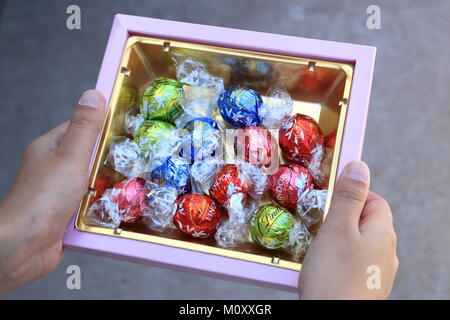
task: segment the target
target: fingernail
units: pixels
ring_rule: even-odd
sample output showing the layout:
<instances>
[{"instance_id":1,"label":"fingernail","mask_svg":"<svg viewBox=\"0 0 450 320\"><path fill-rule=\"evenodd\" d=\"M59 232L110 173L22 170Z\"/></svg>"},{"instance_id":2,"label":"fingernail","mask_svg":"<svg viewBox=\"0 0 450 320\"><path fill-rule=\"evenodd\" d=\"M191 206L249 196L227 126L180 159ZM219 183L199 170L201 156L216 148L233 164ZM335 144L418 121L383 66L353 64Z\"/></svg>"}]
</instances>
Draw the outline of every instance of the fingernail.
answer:
<instances>
[{"instance_id":1,"label":"fingernail","mask_svg":"<svg viewBox=\"0 0 450 320\"><path fill-rule=\"evenodd\" d=\"M356 180L364 183L368 183L370 175L368 167L364 162L360 161L351 161L345 168L344 172L345 176L353 180Z\"/></svg>"},{"instance_id":2,"label":"fingernail","mask_svg":"<svg viewBox=\"0 0 450 320\"><path fill-rule=\"evenodd\" d=\"M100 95L94 90L87 90L89 91L85 91L81 97L78 103L80 105L89 107L96 108L99 106L100 100Z\"/></svg>"}]
</instances>

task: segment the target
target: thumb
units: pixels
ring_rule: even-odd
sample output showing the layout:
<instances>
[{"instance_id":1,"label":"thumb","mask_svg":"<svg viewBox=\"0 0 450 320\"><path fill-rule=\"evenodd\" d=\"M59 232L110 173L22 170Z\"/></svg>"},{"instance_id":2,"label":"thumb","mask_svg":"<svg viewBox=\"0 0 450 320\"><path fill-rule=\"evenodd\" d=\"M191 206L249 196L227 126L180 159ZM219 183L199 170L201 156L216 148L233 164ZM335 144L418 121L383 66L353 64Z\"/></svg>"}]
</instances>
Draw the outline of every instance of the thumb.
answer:
<instances>
[{"instance_id":1,"label":"thumb","mask_svg":"<svg viewBox=\"0 0 450 320\"><path fill-rule=\"evenodd\" d=\"M368 166L363 161L351 161L344 169L335 186L328 215L327 216L323 226L331 227L336 230L353 231L358 231L359 222L368 194L370 182L370 174Z\"/></svg>"},{"instance_id":2,"label":"thumb","mask_svg":"<svg viewBox=\"0 0 450 320\"><path fill-rule=\"evenodd\" d=\"M62 141L57 150L57 154L70 159L84 161L88 162L90 153L91 153L103 123L105 110L105 98L97 91L93 90L89 90L84 92L68 125L67 131Z\"/></svg>"}]
</instances>

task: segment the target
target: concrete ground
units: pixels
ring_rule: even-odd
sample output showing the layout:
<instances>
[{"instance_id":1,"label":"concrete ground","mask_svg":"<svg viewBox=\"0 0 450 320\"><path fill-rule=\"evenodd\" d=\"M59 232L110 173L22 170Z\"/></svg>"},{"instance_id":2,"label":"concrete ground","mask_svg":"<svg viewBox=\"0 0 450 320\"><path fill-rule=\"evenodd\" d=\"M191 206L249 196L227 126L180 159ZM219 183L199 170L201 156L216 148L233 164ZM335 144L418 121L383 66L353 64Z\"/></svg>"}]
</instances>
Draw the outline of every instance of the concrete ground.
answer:
<instances>
[{"instance_id":1,"label":"concrete ground","mask_svg":"<svg viewBox=\"0 0 450 320\"><path fill-rule=\"evenodd\" d=\"M398 240L400 266L391 299L450 298L450 216L449 212L450 202L450 59L450 2L445 0L415 1L335 1L331 0L291 1L278 0L186 1L159 0L145 1L0 1L0 63L1 67L0 138L0 197L4 196L12 182L28 141L69 118L81 92L94 86L115 12L174 20L376 46L378 50L363 158L372 169L372 189L387 198L393 210ZM221 299L225 298L248 299L296 299L293 294L111 260L67 251L60 267L51 275L17 290L4 297L8 299L50 298L55 299L107 298ZM83 28L79 31L68 31L65 26L67 5L75 3L81 7ZM82 290L66 290L66 267L73 264L80 265L82 272ZM378 4L381 8L382 30L369 30L366 26L366 10L369 4Z\"/></svg>"}]
</instances>

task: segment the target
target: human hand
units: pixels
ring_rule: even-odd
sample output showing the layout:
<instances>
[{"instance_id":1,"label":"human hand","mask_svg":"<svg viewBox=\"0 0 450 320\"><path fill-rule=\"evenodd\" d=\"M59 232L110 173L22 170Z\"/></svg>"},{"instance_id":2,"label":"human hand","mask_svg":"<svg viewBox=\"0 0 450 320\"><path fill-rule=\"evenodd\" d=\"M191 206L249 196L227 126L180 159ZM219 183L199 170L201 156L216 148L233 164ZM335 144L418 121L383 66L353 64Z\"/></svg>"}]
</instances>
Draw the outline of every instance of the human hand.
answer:
<instances>
[{"instance_id":1,"label":"human hand","mask_svg":"<svg viewBox=\"0 0 450 320\"><path fill-rule=\"evenodd\" d=\"M77 208L87 188L89 160L93 147L102 125L105 111L105 100L101 94L93 90L84 92L70 121L64 123L36 139L28 146L19 172L10 192L0 204L0 295L8 292L28 282L46 275L55 269L60 262L63 254L62 240L65 229L71 217Z\"/></svg>"},{"instance_id":2,"label":"human hand","mask_svg":"<svg viewBox=\"0 0 450 320\"><path fill-rule=\"evenodd\" d=\"M398 266L398 259L396 255L396 235L393 227L392 214L388 204L384 199L374 193L369 191L370 177L369 169L365 163L358 161L353 161L346 166L335 187L329 212L316 237L311 244L304 261L299 281L300 299L386 299L390 293ZM376 278L379 274L380 288L376 288L377 284Z\"/></svg>"}]
</instances>

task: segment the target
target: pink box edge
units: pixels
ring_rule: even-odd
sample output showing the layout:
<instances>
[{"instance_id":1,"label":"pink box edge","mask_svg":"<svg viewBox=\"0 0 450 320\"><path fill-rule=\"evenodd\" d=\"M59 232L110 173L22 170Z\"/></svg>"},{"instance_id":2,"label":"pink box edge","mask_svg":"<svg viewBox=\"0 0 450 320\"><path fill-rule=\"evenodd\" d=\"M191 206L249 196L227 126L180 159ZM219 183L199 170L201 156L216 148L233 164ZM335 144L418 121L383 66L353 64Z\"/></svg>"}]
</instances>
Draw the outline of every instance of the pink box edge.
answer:
<instances>
[{"instance_id":1,"label":"pink box edge","mask_svg":"<svg viewBox=\"0 0 450 320\"><path fill-rule=\"evenodd\" d=\"M349 161L361 159L376 50L375 47L288 36L202 25L117 14L115 17L97 82L96 87L105 97L108 103L111 95L125 44L130 34L138 34L236 48L321 59L354 63L354 76L351 90L338 167L338 175ZM219 278L238 281L270 288L297 292L299 272L267 265L146 242L101 235L75 230L75 214L66 230L63 242L65 247L79 251L122 260L140 263ZM215 34L214 41L208 38ZM351 108L356 105L360 108Z\"/></svg>"}]
</instances>

